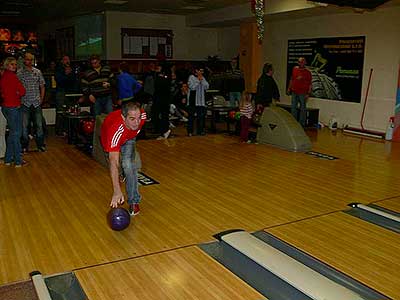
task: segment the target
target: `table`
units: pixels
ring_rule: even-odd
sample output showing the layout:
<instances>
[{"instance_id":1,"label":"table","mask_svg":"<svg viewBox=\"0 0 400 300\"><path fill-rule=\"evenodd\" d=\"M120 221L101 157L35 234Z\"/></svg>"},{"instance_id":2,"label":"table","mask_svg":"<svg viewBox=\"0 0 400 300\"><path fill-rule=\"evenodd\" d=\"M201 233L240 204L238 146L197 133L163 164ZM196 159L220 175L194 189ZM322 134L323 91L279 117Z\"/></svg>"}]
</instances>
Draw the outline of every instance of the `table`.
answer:
<instances>
[{"instance_id":1,"label":"table","mask_svg":"<svg viewBox=\"0 0 400 300\"><path fill-rule=\"evenodd\" d=\"M209 106L211 107L207 107L207 111L211 111L211 131L215 133L216 131L216 120L220 113L223 112L229 113L229 111L237 109L235 107L227 106ZM229 117L228 115L226 119L227 127L227 131L230 132L230 122Z\"/></svg>"},{"instance_id":2,"label":"table","mask_svg":"<svg viewBox=\"0 0 400 300\"><path fill-rule=\"evenodd\" d=\"M68 144L73 144L77 139L78 134L77 133L79 126L79 121L82 120L93 119L93 116L90 114L77 114L79 115L71 114L66 114L65 117L67 120L67 130Z\"/></svg>"},{"instance_id":3,"label":"table","mask_svg":"<svg viewBox=\"0 0 400 300\"><path fill-rule=\"evenodd\" d=\"M66 103L67 101L67 106L72 106L76 104L78 104L78 100L84 95L80 93L75 93L77 94L65 94L65 96L67 100Z\"/></svg>"}]
</instances>

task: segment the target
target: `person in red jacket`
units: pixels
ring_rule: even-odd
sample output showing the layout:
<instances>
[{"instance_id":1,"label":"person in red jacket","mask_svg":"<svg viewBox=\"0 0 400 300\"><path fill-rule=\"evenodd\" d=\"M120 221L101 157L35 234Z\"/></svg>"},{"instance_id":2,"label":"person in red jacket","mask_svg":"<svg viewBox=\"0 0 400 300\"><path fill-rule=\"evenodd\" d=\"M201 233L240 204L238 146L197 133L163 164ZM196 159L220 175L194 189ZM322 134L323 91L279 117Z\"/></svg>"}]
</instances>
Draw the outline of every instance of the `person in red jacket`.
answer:
<instances>
[{"instance_id":1,"label":"person in red jacket","mask_svg":"<svg viewBox=\"0 0 400 300\"><path fill-rule=\"evenodd\" d=\"M300 123L304 128L306 121L306 101L311 93L312 89L312 76L310 71L305 67L306 61L304 57L300 57L298 60L298 66L293 67L291 78L288 89L288 94L292 94L291 107L291 113ZM298 115L298 106L300 103L300 112Z\"/></svg>"},{"instance_id":2,"label":"person in red jacket","mask_svg":"<svg viewBox=\"0 0 400 300\"><path fill-rule=\"evenodd\" d=\"M140 108L139 104L132 102L128 102L122 106L122 109L110 113L105 119L101 128L101 142L104 150L108 155L109 165L113 188L113 193L110 205L112 207L116 207L124 202L124 197L121 190L119 178L119 168L121 160L122 167L125 177L125 181L129 207L129 212L132 216L138 214L140 210L139 205L141 198L138 189L137 167L135 164L135 148L136 138L145 122L146 118L146 113Z\"/></svg>"},{"instance_id":3,"label":"person in red jacket","mask_svg":"<svg viewBox=\"0 0 400 300\"><path fill-rule=\"evenodd\" d=\"M6 151L4 161L5 165L10 165L13 161L16 168L26 164L26 161L22 160L21 145L22 123L22 117L20 108L21 106L21 97L25 95L26 91L24 87L16 75L17 63L16 59L12 57L9 57L5 59L3 67L5 69L0 80L0 89L3 101L2 104L2 112L7 121L7 124L9 128L9 134L6 143Z\"/></svg>"}]
</instances>

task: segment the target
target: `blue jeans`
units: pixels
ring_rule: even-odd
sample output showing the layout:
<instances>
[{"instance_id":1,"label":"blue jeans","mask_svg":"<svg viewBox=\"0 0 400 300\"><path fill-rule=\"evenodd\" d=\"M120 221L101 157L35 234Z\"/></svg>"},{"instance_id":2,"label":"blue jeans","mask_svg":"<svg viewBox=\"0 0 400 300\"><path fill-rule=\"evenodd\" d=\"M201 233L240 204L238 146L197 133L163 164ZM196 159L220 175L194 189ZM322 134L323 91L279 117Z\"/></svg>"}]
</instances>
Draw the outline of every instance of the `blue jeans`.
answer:
<instances>
[{"instance_id":1,"label":"blue jeans","mask_svg":"<svg viewBox=\"0 0 400 300\"><path fill-rule=\"evenodd\" d=\"M5 139L6 133L7 121L3 115L4 114L0 114L0 158L2 158L5 156L6 146L6 137ZM1 111L1 107L0 109Z\"/></svg>"},{"instance_id":2,"label":"blue jeans","mask_svg":"<svg viewBox=\"0 0 400 300\"><path fill-rule=\"evenodd\" d=\"M42 110L40 106L36 107L30 106L32 107L27 107L23 105L21 106L22 114L22 148L28 149L29 143L29 129L32 122L36 130L35 132L36 144L38 148L44 147L44 140L43 119Z\"/></svg>"},{"instance_id":3,"label":"blue jeans","mask_svg":"<svg viewBox=\"0 0 400 300\"><path fill-rule=\"evenodd\" d=\"M139 203L141 199L141 195L139 194L138 187L138 180L137 167L135 164L135 147L136 139L132 139L127 141L124 145L121 146L121 161L122 169L124 173L126 180L125 182L126 186L126 190L128 198L127 202L130 204Z\"/></svg>"},{"instance_id":4,"label":"blue jeans","mask_svg":"<svg viewBox=\"0 0 400 300\"><path fill-rule=\"evenodd\" d=\"M7 121L7 124L9 128L9 134L6 141L6 150L4 162L7 163L11 163L13 160L16 165L21 165L22 161L21 146L21 135L22 125L21 108L11 108L3 107L2 112Z\"/></svg>"},{"instance_id":5,"label":"blue jeans","mask_svg":"<svg viewBox=\"0 0 400 300\"><path fill-rule=\"evenodd\" d=\"M106 114L108 114L113 111L112 103L112 99L111 95L107 96L102 96L96 97L96 100L94 104L94 115L95 117L103 113Z\"/></svg>"},{"instance_id":6,"label":"blue jeans","mask_svg":"<svg viewBox=\"0 0 400 300\"><path fill-rule=\"evenodd\" d=\"M300 124L304 127L305 127L306 117L306 95L302 94L294 94L293 92L291 100L291 113L295 119L299 121ZM300 112L298 112L298 106L300 103Z\"/></svg>"}]
</instances>

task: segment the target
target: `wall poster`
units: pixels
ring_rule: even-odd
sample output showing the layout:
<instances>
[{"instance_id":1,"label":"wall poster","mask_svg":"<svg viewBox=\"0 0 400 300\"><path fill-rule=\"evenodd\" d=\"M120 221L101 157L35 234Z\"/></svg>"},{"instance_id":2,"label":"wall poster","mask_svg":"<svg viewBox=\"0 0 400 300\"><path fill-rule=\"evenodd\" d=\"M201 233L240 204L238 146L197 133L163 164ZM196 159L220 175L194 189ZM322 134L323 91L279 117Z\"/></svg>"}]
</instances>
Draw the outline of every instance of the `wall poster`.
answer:
<instances>
[{"instance_id":1,"label":"wall poster","mask_svg":"<svg viewBox=\"0 0 400 300\"><path fill-rule=\"evenodd\" d=\"M121 58L144 58L171 59L173 56L173 34L172 30L152 29L123 28L122 28L121 29Z\"/></svg>"},{"instance_id":2,"label":"wall poster","mask_svg":"<svg viewBox=\"0 0 400 300\"><path fill-rule=\"evenodd\" d=\"M322 38L304 39L288 40L287 67L287 86L288 86L293 67L297 65L297 61L299 57L305 57L307 61L307 68L312 72L312 97L326 99L342 101L359 103L361 99L364 57L365 49L365 36L359 36L355 37L344 37Z\"/></svg>"}]
</instances>

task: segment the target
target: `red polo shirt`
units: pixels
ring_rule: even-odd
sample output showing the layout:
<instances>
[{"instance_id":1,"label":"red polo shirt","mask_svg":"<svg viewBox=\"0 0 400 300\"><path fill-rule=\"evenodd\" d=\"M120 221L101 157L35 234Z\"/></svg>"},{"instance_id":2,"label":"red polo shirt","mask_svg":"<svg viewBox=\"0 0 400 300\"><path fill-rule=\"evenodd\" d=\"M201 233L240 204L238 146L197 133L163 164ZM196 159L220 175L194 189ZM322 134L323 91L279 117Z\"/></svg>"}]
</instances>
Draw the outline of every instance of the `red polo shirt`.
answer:
<instances>
[{"instance_id":1,"label":"red polo shirt","mask_svg":"<svg viewBox=\"0 0 400 300\"><path fill-rule=\"evenodd\" d=\"M310 88L312 81L312 77L311 73L308 69L304 68L300 68L297 66L293 68L291 80L292 80L291 91L296 94L304 95L310 93Z\"/></svg>"},{"instance_id":2,"label":"red polo shirt","mask_svg":"<svg viewBox=\"0 0 400 300\"><path fill-rule=\"evenodd\" d=\"M119 110L112 112L107 116L102 125L101 132L101 141L103 148L105 152L119 152L122 145L126 143L127 141L136 137L139 133L146 120L146 115L145 111L141 108L140 121L139 126L137 130L131 130L126 127L123 119L121 114L121 110Z\"/></svg>"}]
</instances>

